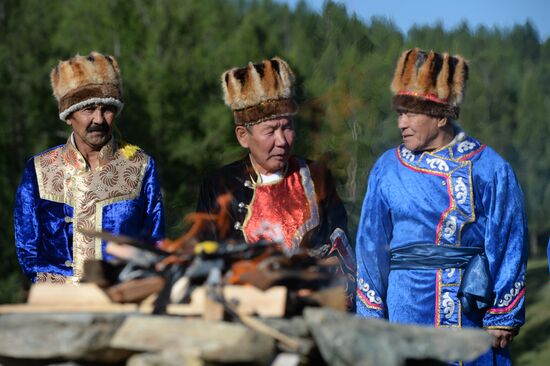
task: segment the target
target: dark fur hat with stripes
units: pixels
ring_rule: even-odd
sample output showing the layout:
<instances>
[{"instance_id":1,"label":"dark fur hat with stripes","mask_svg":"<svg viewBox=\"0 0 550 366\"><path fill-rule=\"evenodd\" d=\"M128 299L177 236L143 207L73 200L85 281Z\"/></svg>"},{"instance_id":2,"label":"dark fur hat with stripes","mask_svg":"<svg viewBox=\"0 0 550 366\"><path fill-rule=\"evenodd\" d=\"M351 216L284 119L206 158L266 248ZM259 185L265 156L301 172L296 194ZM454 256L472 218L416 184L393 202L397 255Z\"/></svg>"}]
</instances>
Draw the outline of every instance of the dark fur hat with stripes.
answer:
<instances>
[{"instance_id":1,"label":"dark fur hat with stripes","mask_svg":"<svg viewBox=\"0 0 550 366\"><path fill-rule=\"evenodd\" d=\"M460 105L463 99L465 86L468 76L468 63L463 57L458 55L452 56L447 53L440 54L432 51L428 52L415 48L403 52L397 64L394 77L390 88L394 94L393 105L397 111L421 113L436 117L447 117L453 119L458 119Z\"/></svg>"},{"instance_id":2,"label":"dark fur hat with stripes","mask_svg":"<svg viewBox=\"0 0 550 366\"><path fill-rule=\"evenodd\" d=\"M252 125L267 120L294 115L297 111L297 105L294 99L294 85L295 77L289 65L282 59L275 57L257 64L249 63L245 68L234 68L227 71L222 74L221 80L225 103L233 110L235 123L239 125Z\"/></svg>"},{"instance_id":3,"label":"dark fur hat with stripes","mask_svg":"<svg viewBox=\"0 0 550 366\"><path fill-rule=\"evenodd\" d=\"M107 56L96 52L92 52L87 56L83 56L77 55L65 61L60 61L56 67L51 71L50 76L53 93L58 102L59 110L59 118L64 121L71 113L93 104L104 104L116 106L118 114L122 109L123 105L122 84L119 67L115 58L111 56Z\"/></svg>"}]
</instances>

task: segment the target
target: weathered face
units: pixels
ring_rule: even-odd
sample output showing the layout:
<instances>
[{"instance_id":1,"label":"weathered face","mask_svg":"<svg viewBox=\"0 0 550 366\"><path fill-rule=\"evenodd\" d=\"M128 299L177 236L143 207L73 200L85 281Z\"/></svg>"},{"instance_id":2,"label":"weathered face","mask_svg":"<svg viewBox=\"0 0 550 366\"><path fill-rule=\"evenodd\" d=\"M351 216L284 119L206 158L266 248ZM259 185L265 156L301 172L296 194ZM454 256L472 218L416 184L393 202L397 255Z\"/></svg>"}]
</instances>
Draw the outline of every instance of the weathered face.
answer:
<instances>
[{"instance_id":1,"label":"weathered face","mask_svg":"<svg viewBox=\"0 0 550 366\"><path fill-rule=\"evenodd\" d=\"M237 138L241 146L248 149L255 164L260 173L265 174L275 173L283 168L288 160L295 140L295 132L293 122L291 118L281 118L272 120L265 121L252 126L247 129L243 126L236 126L236 132Z\"/></svg>"},{"instance_id":2,"label":"weathered face","mask_svg":"<svg viewBox=\"0 0 550 366\"><path fill-rule=\"evenodd\" d=\"M412 151L422 151L436 149L445 145L446 142L443 137L443 133L441 129L447 122L445 118L437 118L422 114L407 112L399 112L398 119L398 127L401 131L402 140L406 148Z\"/></svg>"},{"instance_id":3,"label":"weathered face","mask_svg":"<svg viewBox=\"0 0 550 366\"><path fill-rule=\"evenodd\" d=\"M112 128L116 112L116 107L107 105L90 105L80 110L73 112L65 121L72 127L77 145L86 145L95 150L101 149L110 139L112 135Z\"/></svg>"}]
</instances>

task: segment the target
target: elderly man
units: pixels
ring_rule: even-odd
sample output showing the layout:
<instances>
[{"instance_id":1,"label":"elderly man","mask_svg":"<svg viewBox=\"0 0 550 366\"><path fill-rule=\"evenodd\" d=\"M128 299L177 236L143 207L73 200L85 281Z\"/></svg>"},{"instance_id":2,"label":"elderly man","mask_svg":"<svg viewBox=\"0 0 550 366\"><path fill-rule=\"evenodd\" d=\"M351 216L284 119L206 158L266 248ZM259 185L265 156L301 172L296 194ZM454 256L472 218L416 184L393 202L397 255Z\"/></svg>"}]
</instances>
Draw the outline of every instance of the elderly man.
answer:
<instances>
[{"instance_id":1,"label":"elderly man","mask_svg":"<svg viewBox=\"0 0 550 366\"><path fill-rule=\"evenodd\" d=\"M235 134L240 145L249 151L246 157L216 170L206 177L201 186L197 210L201 212L214 213L218 211L217 198L228 192L233 196L227 213L231 226L229 232L222 238L219 228L208 235L213 239L244 240L250 244L265 239L280 243L289 252L301 247L309 248L311 253L319 257L338 256L342 270L353 282L355 273L353 253L347 238L347 213L337 193L329 171L315 163L290 154L295 141L295 133L293 117L297 111L297 105L293 98L294 76L288 64L279 57L256 64L249 63L245 68L236 68L226 71L221 78L225 102L234 112Z\"/></svg>"},{"instance_id":2,"label":"elderly man","mask_svg":"<svg viewBox=\"0 0 550 366\"><path fill-rule=\"evenodd\" d=\"M357 234L357 314L366 317L388 318L390 322L422 324L437 327L484 327L493 337L493 348L473 364L480 365L506 364L510 362L507 346L524 321L525 270L527 257L526 246L526 223L522 191L510 165L493 150L460 130L454 121L458 116L469 66L462 57L413 49L404 52L399 60L392 85L394 107L398 114L398 125L404 143L386 152L378 160L371 171Z\"/></svg>"},{"instance_id":3,"label":"elderly man","mask_svg":"<svg viewBox=\"0 0 550 366\"><path fill-rule=\"evenodd\" d=\"M149 241L159 241L164 235L164 216L156 165L152 158L139 148L117 140L113 135L114 120L123 108L122 85L119 66L113 57L93 52L87 56L76 56L66 61L61 61L51 72L51 83L59 108L59 118L73 128L67 143L50 149L31 158L26 166L16 197L15 218L16 251L22 270L33 282L78 283L82 278L84 261L88 259L101 259L104 255L105 246L101 239L89 236L81 230L107 231L140 237Z\"/></svg>"}]
</instances>

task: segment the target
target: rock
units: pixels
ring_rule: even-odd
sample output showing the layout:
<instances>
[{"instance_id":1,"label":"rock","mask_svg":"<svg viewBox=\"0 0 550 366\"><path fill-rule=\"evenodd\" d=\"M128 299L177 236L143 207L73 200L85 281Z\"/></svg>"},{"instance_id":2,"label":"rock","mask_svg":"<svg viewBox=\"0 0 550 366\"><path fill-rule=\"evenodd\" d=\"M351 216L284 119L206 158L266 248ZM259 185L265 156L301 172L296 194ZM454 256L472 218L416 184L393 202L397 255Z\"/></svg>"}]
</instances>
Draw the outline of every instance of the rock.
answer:
<instances>
[{"instance_id":1,"label":"rock","mask_svg":"<svg viewBox=\"0 0 550 366\"><path fill-rule=\"evenodd\" d=\"M308 327L303 317L297 317L297 316L290 319L278 318L259 318L259 320L268 325L289 336L296 337L308 337L310 336Z\"/></svg>"},{"instance_id":2,"label":"rock","mask_svg":"<svg viewBox=\"0 0 550 366\"><path fill-rule=\"evenodd\" d=\"M53 359L84 360L98 362L118 362L124 360L131 354L127 351L113 349L108 346L112 337L124 320L125 315L117 314L63 313L26 314L8 314L0 316L0 356L15 358L36 359Z\"/></svg>"},{"instance_id":3,"label":"rock","mask_svg":"<svg viewBox=\"0 0 550 366\"><path fill-rule=\"evenodd\" d=\"M143 352L152 352L169 351L211 362L229 363L234 362L244 362L264 364L274 357L275 349L275 342L271 337L257 333L240 324L234 323L208 321L200 319L189 319L165 316L129 316L112 339L111 347Z\"/></svg>"},{"instance_id":4,"label":"rock","mask_svg":"<svg viewBox=\"0 0 550 366\"><path fill-rule=\"evenodd\" d=\"M279 349L284 352L295 353L299 353L303 360L308 358L315 349L315 345L312 339L304 319L297 316L290 319L278 318L258 318L258 320L270 327L290 337L299 342L299 348L297 349L288 347L288 346L281 342L277 343Z\"/></svg>"},{"instance_id":5,"label":"rock","mask_svg":"<svg viewBox=\"0 0 550 366\"><path fill-rule=\"evenodd\" d=\"M301 361L300 356L296 354L290 353L281 353L276 356L276 357L271 366L299 366Z\"/></svg>"},{"instance_id":6,"label":"rock","mask_svg":"<svg viewBox=\"0 0 550 366\"><path fill-rule=\"evenodd\" d=\"M125 366L204 366L205 362L197 358L184 355L178 352L166 351L165 352L153 353L143 353L134 355L129 358Z\"/></svg>"},{"instance_id":7,"label":"rock","mask_svg":"<svg viewBox=\"0 0 550 366\"><path fill-rule=\"evenodd\" d=\"M309 328L325 361L331 366L350 365L385 365L398 366L412 360L434 360L450 362L458 360L471 361L487 351L490 345L490 337L485 331L474 329L438 329L426 327L392 324L383 320L359 318L353 315L328 309L314 308L307 308L304 312L304 317Z\"/></svg>"}]
</instances>

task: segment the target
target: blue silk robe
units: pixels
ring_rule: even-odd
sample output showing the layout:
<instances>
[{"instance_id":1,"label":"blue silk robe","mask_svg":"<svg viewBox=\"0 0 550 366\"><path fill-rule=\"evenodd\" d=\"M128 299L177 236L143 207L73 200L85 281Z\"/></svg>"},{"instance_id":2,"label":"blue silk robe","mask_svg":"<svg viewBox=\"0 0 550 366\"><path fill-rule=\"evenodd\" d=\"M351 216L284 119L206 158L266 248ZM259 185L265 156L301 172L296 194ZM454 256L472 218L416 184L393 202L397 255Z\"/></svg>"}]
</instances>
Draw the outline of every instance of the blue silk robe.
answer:
<instances>
[{"instance_id":1,"label":"blue silk robe","mask_svg":"<svg viewBox=\"0 0 550 366\"><path fill-rule=\"evenodd\" d=\"M77 149L71 136L66 144L50 149L31 158L27 164L17 192L15 212L15 235L17 256L23 272L34 282L79 282L83 274L83 266L86 259L102 259L105 255L105 244L101 239L89 237L75 228L98 231L105 230L117 234L123 234L151 241L157 241L164 237L164 215L157 170L153 159L135 145L117 144L114 138L102 148L99 154L99 168L90 171L83 157Z\"/></svg>"},{"instance_id":2,"label":"blue silk robe","mask_svg":"<svg viewBox=\"0 0 550 366\"><path fill-rule=\"evenodd\" d=\"M430 325L436 327L476 327L510 329L519 328L524 322L525 267L527 258L526 243L526 220L522 192L510 165L493 150L470 137L463 137L436 152L413 153L402 145L383 154L372 169L359 223L356 248L358 273L357 312L359 316L385 318L391 322ZM488 259L490 272L494 285L493 291L494 299L491 308L467 314L463 312L457 293L464 270L458 268L425 270L390 270L390 250L414 244L427 243L474 247L482 246ZM492 349L472 364L483 365L510 363L507 349L499 350Z\"/></svg>"}]
</instances>

